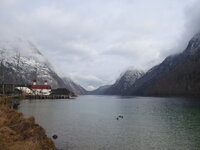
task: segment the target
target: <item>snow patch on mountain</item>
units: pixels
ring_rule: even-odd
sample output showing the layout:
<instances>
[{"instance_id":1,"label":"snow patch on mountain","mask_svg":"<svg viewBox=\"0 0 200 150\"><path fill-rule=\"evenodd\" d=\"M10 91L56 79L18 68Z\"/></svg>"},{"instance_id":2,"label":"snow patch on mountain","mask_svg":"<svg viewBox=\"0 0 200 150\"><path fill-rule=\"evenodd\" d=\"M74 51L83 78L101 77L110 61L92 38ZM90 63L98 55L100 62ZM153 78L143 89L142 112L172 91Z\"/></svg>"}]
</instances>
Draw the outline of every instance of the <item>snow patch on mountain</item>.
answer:
<instances>
[{"instance_id":1,"label":"snow patch on mountain","mask_svg":"<svg viewBox=\"0 0 200 150\"><path fill-rule=\"evenodd\" d=\"M121 74L119 79L117 80L115 84L117 84L121 82L122 79L124 83L123 82L124 86L123 86L125 90L130 86L132 86L138 78L140 78L144 73L144 71L135 69L136 68L130 67L132 68L128 68L128 70Z\"/></svg>"},{"instance_id":2,"label":"snow patch on mountain","mask_svg":"<svg viewBox=\"0 0 200 150\"><path fill-rule=\"evenodd\" d=\"M131 67L132 68L130 68L120 75L119 79L115 80L117 81L107 89L105 90L105 94L112 95L124 95L135 82L144 75L144 71L136 69Z\"/></svg>"},{"instance_id":3,"label":"snow patch on mountain","mask_svg":"<svg viewBox=\"0 0 200 150\"><path fill-rule=\"evenodd\" d=\"M199 49L200 47L200 33L197 33L190 41L187 48L185 52L189 53L191 55L195 54Z\"/></svg>"},{"instance_id":4,"label":"snow patch on mountain","mask_svg":"<svg viewBox=\"0 0 200 150\"><path fill-rule=\"evenodd\" d=\"M79 85L75 83L70 79L69 78L65 78L61 79L54 70L50 63L49 62L42 54L32 42L18 38L14 38L9 40L1 39L0 42L0 60L5 68L4 69L4 79L5 83L26 84L32 84L32 80L36 79L38 83L39 84L43 84L45 80L47 80L49 85L50 85L54 88L66 88L78 95L87 93L86 92L86 90Z\"/></svg>"}]
</instances>

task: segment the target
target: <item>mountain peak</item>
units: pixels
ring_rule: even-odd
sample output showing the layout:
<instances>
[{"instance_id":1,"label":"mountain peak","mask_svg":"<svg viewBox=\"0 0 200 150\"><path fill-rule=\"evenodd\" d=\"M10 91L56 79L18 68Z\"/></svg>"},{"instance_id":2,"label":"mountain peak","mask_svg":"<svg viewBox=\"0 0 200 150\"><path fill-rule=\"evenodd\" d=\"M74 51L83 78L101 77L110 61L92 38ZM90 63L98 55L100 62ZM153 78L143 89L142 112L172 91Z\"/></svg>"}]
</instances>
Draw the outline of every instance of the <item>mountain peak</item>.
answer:
<instances>
[{"instance_id":1,"label":"mountain peak","mask_svg":"<svg viewBox=\"0 0 200 150\"><path fill-rule=\"evenodd\" d=\"M197 52L200 48L200 33L197 33L197 35L196 33L190 41L185 51L190 54L193 54Z\"/></svg>"},{"instance_id":2,"label":"mountain peak","mask_svg":"<svg viewBox=\"0 0 200 150\"><path fill-rule=\"evenodd\" d=\"M129 78L136 76L141 76L139 75L144 74L144 71L139 69L137 69L134 67L129 67L127 70L122 73L121 74L118 80L119 80L123 77L128 79L127 80L129 80Z\"/></svg>"},{"instance_id":3,"label":"mountain peak","mask_svg":"<svg viewBox=\"0 0 200 150\"><path fill-rule=\"evenodd\" d=\"M130 67L129 67L124 71L120 74L119 79L116 80L119 80L122 76L131 75L129 76L140 73L144 73L145 72L141 69L137 68L133 66L132 66Z\"/></svg>"},{"instance_id":4,"label":"mountain peak","mask_svg":"<svg viewBox=\"0 0 200 150\"><path fill-rule=\"evenodd\" d=\"M43 83L44 80L48 80L48 83L54 88L67 88L75 93L77 92L75 91L82 91L77 94L83 94L85 91L81 86L77 85L72 81L70 79L63 81L57 74L53 69L51 65L47 59L31 41L25 39L25 40L21 38L12 38L10 39L0 39L0 51L2 51L2 54L1 59L3 59L3 64L5 68L4 72L6 77L5 79L5 83L10 84L8 83L21 84L31 84L32 80L37 78L38 84ZM15 74L15 76L12 75Z\"/></svg>"},{"instance_id":5,"label":"mountain peak","mask_svg":"<svg viewBox=\"0 0 200 150\"><path fill-rule=\"evenodd\" d=\"M144 71L131 67L132 68L128 68L125 72L121 74L120 78L112 85L107 89L106 88L105 94L118 95L124 95L126 93L127 89L128 89L134 84L136 80L140 78L144 75Z\"/></svg>"}]
</instances>

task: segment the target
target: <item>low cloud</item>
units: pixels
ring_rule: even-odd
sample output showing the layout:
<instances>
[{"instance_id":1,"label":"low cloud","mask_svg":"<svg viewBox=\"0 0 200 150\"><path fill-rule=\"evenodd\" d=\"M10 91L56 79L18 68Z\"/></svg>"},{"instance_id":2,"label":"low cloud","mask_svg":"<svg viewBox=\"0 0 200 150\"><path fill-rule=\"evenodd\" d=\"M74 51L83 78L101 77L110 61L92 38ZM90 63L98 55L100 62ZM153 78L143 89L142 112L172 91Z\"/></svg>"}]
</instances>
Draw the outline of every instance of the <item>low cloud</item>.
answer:
<instances>
[{"instance_id":1,"label":"low cloud","mask_svg":"<svg viewBox=\"0 0 200 150\"><path fill-rule=\"evenodd\" d=\"M87 87L87 90L90 91L97 89L97 87L95 87L91 85Z\"/></svg>"},{"instance_id":2,"label":"low cloud","mask_svg":"<svg viewBox=\"0 0 200 150\"><path fill-rule=\"evenodd\" d=\"M92 90L97 88L97 87L103 83L103 80L94 75L82 75L74 73L71 73L67 75L69 77L74 81L83 86L88 90Z\"/></svg>"}]
</instances>

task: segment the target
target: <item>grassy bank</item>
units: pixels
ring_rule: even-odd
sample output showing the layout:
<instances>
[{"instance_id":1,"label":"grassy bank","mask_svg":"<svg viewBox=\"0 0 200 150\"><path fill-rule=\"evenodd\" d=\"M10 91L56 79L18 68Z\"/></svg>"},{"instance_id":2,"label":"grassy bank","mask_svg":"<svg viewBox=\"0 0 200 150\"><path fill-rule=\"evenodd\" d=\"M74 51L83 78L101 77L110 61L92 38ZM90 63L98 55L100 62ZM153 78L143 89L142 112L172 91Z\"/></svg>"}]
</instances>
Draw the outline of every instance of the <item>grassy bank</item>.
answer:
<instances>
[{"instance_id":1,"label":"grassy bank","mask_svg":"<svg viewBox=\"0 0 200 150\"><path fill-rule=\"evenodd\" d=\"M4 96L0 95L0 149L5 150L54 150L56 149L54 144L52 140L46 136L45 130L42 127L35 123L35 121L34 117L24 118L23 114L16 111L17 110L10 109L9 104L9 98Z\"/></svg>"}]
</instances>

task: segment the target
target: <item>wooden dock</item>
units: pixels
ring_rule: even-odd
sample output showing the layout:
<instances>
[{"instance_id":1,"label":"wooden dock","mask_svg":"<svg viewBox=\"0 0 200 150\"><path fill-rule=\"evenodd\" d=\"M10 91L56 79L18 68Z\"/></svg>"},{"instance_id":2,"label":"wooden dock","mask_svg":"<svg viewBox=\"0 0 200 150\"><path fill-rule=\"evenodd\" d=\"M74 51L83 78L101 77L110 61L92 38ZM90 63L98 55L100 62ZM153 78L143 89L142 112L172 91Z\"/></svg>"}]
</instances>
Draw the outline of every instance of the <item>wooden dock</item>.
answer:
<instances>
[{"instance_id":1,"label":"wooden dock","mask_svg":"<svg viewBox=\"0 0 200 150\"><path fill-rule=\"evenodd\" d=\"M70 99L70 96L68 95L28 95L24 98L29 99Z\"/></svg>"}]
</instances>

